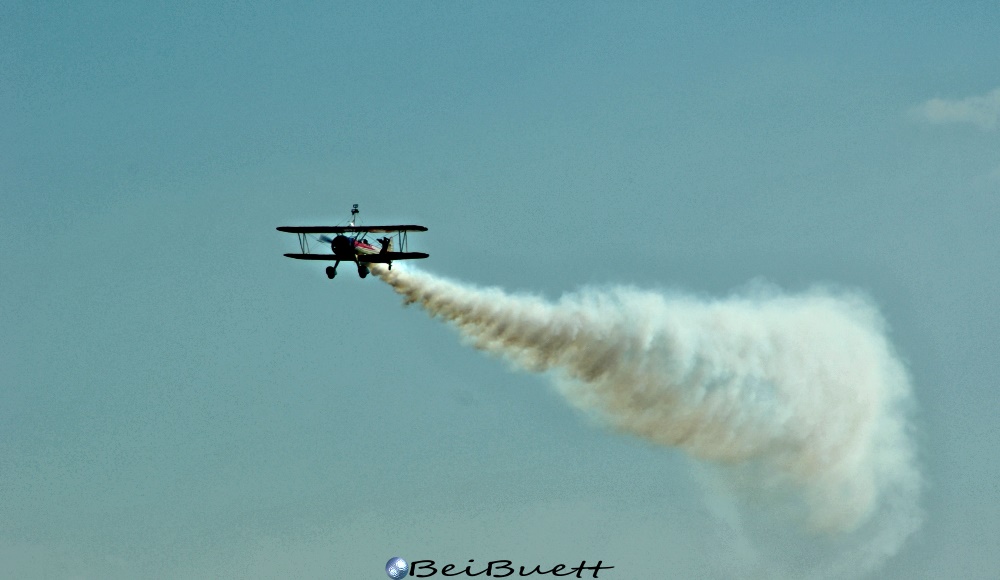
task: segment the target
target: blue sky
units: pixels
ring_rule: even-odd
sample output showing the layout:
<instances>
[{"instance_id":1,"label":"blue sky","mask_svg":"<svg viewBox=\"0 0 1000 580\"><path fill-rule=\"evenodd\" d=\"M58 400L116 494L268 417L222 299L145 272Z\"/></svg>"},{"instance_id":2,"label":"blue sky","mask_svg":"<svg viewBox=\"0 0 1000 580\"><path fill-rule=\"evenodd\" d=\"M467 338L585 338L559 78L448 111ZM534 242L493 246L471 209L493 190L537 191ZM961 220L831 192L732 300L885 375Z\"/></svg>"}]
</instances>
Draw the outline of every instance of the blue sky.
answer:
<instances>
[{"instance_id":1,"label":"blue sky","mask_svg":"<svg viewBox=\"0 0 1000 580\"><path fill-rule=\"evenodd\" d=\"M274 226L342 222L355 202L366 220L427 224L429 233L411 236L411 246L433 256L420 267L464 281L556 297L585 285L629 284L719 297L760 277L794 292L818 283L861 288L880 306L915 385L914 433L926 482L924 526L877 575L893 578L996 577L1000 562L991 538L1000 537L996 364L1000 150L998 115L1000 12L993 3L897 3L786 7L764 3L388 3L264 5L6 3L0 10L0 396L0 576L35 578L379 577L388 557L512 558L529 564L603 558L619 567L609 578L636 577L654 556L681 577L754 576L744 551L684 457L596 427L565 404L544 381L466 348L451 330L400 302L381 282L344 276L329 284L319 268L280 257L297 246ZM727 546L720 560L703 547Z\"/></svg>"}]
</instances>

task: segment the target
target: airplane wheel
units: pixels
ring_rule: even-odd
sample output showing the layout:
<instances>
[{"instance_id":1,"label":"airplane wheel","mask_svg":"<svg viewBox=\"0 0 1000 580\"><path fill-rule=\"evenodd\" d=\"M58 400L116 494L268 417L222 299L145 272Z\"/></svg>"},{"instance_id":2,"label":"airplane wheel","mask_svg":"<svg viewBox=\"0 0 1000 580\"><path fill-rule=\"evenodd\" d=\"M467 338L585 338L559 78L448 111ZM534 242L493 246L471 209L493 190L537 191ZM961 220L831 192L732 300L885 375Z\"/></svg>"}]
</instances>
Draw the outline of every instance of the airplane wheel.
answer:
<instances>
[{"instance_id":1,"label":"airplane wheel","mask_svg":"<svg viewBox=\"0 0 1000 580\"><path fill-rule=\"evenodd\" d=\"M359 275L362 279L366 278L369 272L368 268L366 266L359 264L358 267L358 271Z\"/></svg>"},{"instance_id":2,"label":"airplane wheel","mask_svg":"<svg viewBox=\"0 0 1000 580\"><path fill-rule=\"evenodd\" d=\"M336 275L336 269L331 266L327 266L325 272L326 270L326 274L329 279L333 279Z\"/></svg>"}]
</instances>

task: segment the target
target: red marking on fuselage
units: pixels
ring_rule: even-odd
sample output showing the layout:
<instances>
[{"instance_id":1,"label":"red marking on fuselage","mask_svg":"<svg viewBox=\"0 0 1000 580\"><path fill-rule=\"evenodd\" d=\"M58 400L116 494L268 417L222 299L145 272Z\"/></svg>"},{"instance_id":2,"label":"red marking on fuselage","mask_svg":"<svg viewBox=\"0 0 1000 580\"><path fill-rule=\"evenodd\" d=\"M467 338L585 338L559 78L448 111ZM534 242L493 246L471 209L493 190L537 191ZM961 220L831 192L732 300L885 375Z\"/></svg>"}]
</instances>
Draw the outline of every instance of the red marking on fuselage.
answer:
<instances>
[{"instance_id":1,"label":"red marking on fuselage","mask_svg":"<svg viewBox=\"0 0 1000 580\"><path fill-rule=\"evenodd\" d=\"M355 239L354 238L353 242L356 253L361 254L371 254L378 253L379 249L366 242Z\"/></svg>"}]
</instances>

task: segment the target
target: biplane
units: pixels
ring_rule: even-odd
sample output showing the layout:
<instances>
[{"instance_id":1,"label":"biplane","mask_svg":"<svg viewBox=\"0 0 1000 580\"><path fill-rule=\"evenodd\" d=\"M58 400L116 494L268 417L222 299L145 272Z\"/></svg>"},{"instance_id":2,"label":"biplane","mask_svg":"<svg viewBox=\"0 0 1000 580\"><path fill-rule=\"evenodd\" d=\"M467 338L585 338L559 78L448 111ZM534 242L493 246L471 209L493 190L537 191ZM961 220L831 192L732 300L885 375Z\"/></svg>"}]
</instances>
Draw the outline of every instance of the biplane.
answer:
<instances>
[{"instance_id":1,"label":"biplane","mask_svg":"<svg viewBox=\"0 0 1000 580\"><path fill-rule=\"evenodd\" d=\"M407 251L407 233L414 231L427 231L427 227L416 225L403 225L369 226L355 225L356 217L359 212L357 204L353 204L349 226L285 226L277 227L278 231L297 234L301 253L284 253L286 257L303 260L334 261L334 265L326 267L326 276L332 280L336 275L339 262L352 262L356 264L359 276L364 279L370 272L368 265L372 263L386 263L391 271L393 260L422 259L429 257L427 253ZM313 253L310 248L309 237L329 247L332 253ZM367 234L391 234L396 235L377 238L378 248L367 239ZM398 243L399 251L393 250L393 237ZM327 234L337 234L332 239Z\"/></svg>"}]
</instances>

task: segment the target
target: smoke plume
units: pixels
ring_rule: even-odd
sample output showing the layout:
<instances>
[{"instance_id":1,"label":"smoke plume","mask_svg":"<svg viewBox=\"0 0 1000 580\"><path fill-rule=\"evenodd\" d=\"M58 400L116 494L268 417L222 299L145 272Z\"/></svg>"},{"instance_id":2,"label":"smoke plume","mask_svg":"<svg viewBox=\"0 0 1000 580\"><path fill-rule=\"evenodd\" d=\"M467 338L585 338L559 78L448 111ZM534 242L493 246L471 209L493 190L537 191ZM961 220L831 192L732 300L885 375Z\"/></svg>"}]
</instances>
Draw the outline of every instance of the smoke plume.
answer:
<instances>
[{"instance_id":1,"label":"smoke plume","mask_svg":"<svg viewBox=\"0 0 1000 580\"><path fill-rule=\"evenodd\" d=\"M698 460L724 466L736 488L783 503L781 508L816 536L864 534L866 547L852 557L854 566L873 566L896 550L919 525L917 500L920 484L906 418L911 396L908 375L887 340L883 320L874 306L862 294L820 289L792 296L764 286L726 299L709 300L627 288L585 289L552 302L530 295L512 295L496 288L474 288L410 269L375 266L371 269L409 303L417 303L431 315L452 323L476 348L499 355L530 372L547 372L568 402L595 415L617 430L680 450Z\"/></svg>"}]
</instances>

